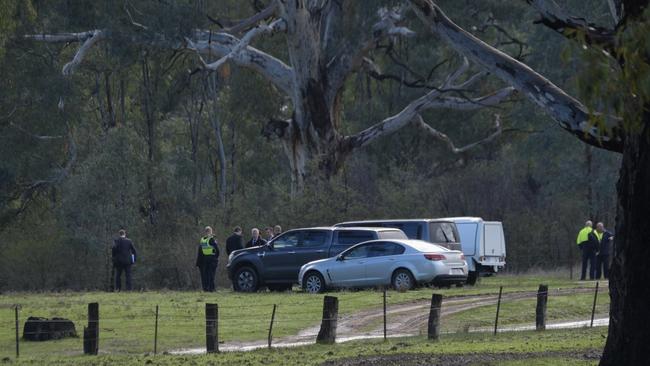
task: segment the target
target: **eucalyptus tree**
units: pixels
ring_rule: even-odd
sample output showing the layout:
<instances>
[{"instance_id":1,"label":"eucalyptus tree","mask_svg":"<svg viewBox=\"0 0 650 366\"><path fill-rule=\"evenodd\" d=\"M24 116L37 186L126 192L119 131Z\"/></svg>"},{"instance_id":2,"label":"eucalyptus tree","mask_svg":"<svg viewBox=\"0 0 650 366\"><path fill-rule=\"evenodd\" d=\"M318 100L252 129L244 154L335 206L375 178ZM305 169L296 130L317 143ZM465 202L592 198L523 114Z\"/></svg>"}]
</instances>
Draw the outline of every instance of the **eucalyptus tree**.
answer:
<instances>
[{"instance_id":1,"label":"eucalyptus tree","mask_svg":"<svg viewBox=\"0 0 650 366\"><path fill-rule=\"evenodd\" d=\"M538 106L565 129L586 143L604 149L623 154L618 185L618 201L614 259L610 284L611 303L609 333L601 365L627 365L648 363L645 348L650 331L647 325L650 315L646 310L650 301L650 272L645 261L650 257L650 248L647 244L650 228L645 221L650 212L650 89L647 79L650 74L650 51L648 44L650 24L647 0L608 0L615 26L610 28L593 24L580 17L570 16L552 0L527 0L540 14L540 22L568 38L575 40L598 51L589 55L585 70L595 76L588 80L590 93L587 98L605 110L598 112L573 97L525 64L490 46L458 26L432 0L410 0L414 10L430 31L458 52L517 89L528 99Z\"/></svg>"},{"instance_id":2,"label":"eucalyptus tree","mask_svg":"<svg viewBox=\"0 0 650 366\"><path fill-rule=\"evenodd\" d=\"M225 27L217 31L195 28L172 37L149 25L147 15L137 19L128 12L131 29L98 28L81 32L49 34L47 30L26 37L37 41L65 43L76 42L82 43L73 58L63 66L63 75L73 74L93 49L100 43L116 39L148 46L198 54L199 67L213 72L229 63L250 69L262 76L287 99L290 118L271 118L262 132L267 136L274 136L280 141L290 164L293 192L300 191L312 165L326 177L337 173L346 158L357 150L408 125L416 125L457 153L494 139L501 131L500 120L495 118L495 131L482 141L458 149L447 136L424 122L421 112L433 108L445 108L473 110L496 105L509 97L515 89L506 87L482 96L475 96L468 92L483 78L483 72L468 76L468 62L462 62L459 68L436 83L430 78L419 81L427 92L409 103L398 113L379 121L369 121L370 127L348 136L341 132L342 116L342 94L348 78L357 71L371 72L376 76L381 75L381 70L368 56L370 52L399 38L412 37L415 33L403 25L406 6L391 8L359 2L310 0L302 1L286 1L274 0L257 13L238 22L210 18ZM282 37L283 48L274 55L251 45L255 40L263 36ZM366 16L369 8L374 8L374 15Z\"/></svg>"}]
</instances>

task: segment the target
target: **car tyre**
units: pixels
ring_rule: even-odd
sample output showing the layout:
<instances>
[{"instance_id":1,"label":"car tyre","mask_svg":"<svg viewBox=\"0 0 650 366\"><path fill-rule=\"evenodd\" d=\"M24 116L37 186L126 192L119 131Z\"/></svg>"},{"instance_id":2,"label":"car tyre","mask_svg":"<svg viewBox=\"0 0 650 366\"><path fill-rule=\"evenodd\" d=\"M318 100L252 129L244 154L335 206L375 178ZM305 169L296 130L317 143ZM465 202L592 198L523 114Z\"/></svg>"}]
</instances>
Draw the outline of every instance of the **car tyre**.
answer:
<instances>
[{"instance_id":1,"label":"car tyre","mask_svg":"<svg viewBox=\"0 0 650 366\"><path fill-rule=\"evenodd\" d=\"M303 286L303 290L308 293L321 293L325 291L326 287L324 279L322 275L318 272L314 271L309 271L303 278L302 284Z\"/></svg>"},{"instance_id":2,"label":"car tyre","mask_svg":"<svg viewBox=\"0 0 650 366\"><path fill-rule=\"evenodd\" d=\"M397 269L393 274L391 282L393 288L398 291L407 291L413 289L415 286L415 281L412 275L409 270L403 269Z\"/></svg>"},{"instance_id":3,"label":"car tyre","mask_svg":"<svg viewBox=\"0 0 650 366\"><path fill-rule=\"evenodd\" d=\"M258 276L256 272L252 267L245 266L238 269L235 273L233 283L234 290L238 292L256 292L258 289Z\"/></svg>"}]
</instances>

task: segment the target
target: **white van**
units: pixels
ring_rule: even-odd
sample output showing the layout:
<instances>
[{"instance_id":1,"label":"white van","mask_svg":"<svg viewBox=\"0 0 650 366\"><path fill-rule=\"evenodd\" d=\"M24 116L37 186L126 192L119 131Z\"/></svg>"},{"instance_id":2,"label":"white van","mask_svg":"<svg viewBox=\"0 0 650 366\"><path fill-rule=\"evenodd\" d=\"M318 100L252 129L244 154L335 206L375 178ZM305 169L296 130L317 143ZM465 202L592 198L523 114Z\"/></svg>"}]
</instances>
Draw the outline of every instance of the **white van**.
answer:
<instances>
[{"instance_id":1,"label":"white van","mask_svg":"<svg viewBox=\"0 0 650 366\"><path fill-rule=\"evenodd\" d=\"M461 246L467 262L469 271L468 284L474 284L480 274L492 274L505 267L506 247L502 223L497 221L485 221L481 218L477 217L453 217L438 219L451 221L455 223L460 236Z\"/></svg>"}]
</instances>

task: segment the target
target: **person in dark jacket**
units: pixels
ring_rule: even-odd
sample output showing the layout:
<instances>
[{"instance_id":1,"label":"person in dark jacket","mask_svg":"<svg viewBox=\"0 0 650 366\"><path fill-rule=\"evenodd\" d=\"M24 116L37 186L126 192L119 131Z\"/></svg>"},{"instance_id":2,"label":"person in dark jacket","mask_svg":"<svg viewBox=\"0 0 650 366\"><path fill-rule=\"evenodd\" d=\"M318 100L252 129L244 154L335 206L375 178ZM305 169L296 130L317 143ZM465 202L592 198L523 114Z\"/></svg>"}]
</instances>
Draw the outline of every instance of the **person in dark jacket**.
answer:
<instances>
[{"instance_id":1,"label":"person in dark jacket","mask_svg":"<svg viewBox=\"0 0 650 366\"><path fill-rule=\"evenodd\" d=\"M602 235L599 245L597 257L596 273L595 278L600 279L602 274L605 280L609 278L609 270L611 254L612 244L614 237L611 232L607 231L604 227L604 223L598 222L596 227L596 231Z\"/></svg>"},{"instance_id":2,"label":"person in dark jacket","mask_svg":"<svg viewBox=\"0 0 650 366\"><path fill-rule=\"evenodd\" d=\"M204 230L204 236L200 239L200 243L198 249L196 264L200 271L202 287L203 291L212 292L216 290L215 281L215 277L218 263L219 251L216 240L214 237L212 228L208 225Z\"/></svg>"},{"instance_id":3,"label":"person in dark jacket","mask_svg":"<svg viewBox=\"0 0 650 366\"><path fill-rule=\"evenodd\" d=\"M266 227L265 230L265 239L267 242L267 243L271 241L274 237L273 228L271 227Z\"/></svg>"},{"instance_id":4,"label":"person in dark jacket","mask_svg":"<svg viewBox=\"0 0 650 366\"><path fill-rule=\"evenodd\" d=\"M252 238L246 244L246 248L265 245L267 243L264 239L260 237L259 229L254 227L251 231Z\"/></svg>"},{"instance_id":5,"label":"person in dark jacket","mask_svg":"<svg viewBox=\"0 0 650 366\"><path fill-rule=\"evenodd\" d=\"M236 226L231 236L227 238L226 243L226 251L228 256L235 250L243 249L242 227Z\"/></svg>"},{"instance_id":6,"label":"person in dark jacket","mask_svg":"<svg viewBox=\"0 0 650 366\"><path fill-rule=\"evenodd\" d=\"M121 276L124 271L125 274L125 282L126 290L128 291L132 290L132 282L131 267L136 259L136 250L131 240L126 237L126 231L122 228L118 233L119 237L115 239L112 248L112 259L115 270L115 289L120 292L121 288Z\"/></svg>"}]
</instances>

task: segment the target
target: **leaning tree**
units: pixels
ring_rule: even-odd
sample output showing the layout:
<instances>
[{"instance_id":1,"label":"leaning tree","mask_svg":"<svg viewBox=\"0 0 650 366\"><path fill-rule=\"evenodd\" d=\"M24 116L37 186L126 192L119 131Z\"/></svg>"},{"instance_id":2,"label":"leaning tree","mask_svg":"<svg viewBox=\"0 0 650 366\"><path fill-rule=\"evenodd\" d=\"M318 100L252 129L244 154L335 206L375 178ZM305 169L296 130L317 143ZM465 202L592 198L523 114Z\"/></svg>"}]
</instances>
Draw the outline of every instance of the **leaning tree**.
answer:
<instances>
[{"instance_id":1,"label":"leaning tree","mask_svg":"<svg viewBox=\"0 0 650 366\"><path fill-rule=\"evenodd\" d=\"M600 95L600 106L618 113L613 115L593 111L523 63L492 47L467 32L450 20L440 8L430 0L410 0L414 10L430 31L460 53L515 88L558 122L560 126L588 144L623 154L618 185L618 198L614 257L610 282L611 303L608 336L601 365L639 365L648 363L645 348L650 337L650 314L647 310L650 300L650 272L645 261L650 257L650 225L645 221L650 215L650 84L647 79L650 75L650 49L648 45L650 25L647 0L608 0L617 27L611 29L589 23L583 18L570 16L552 0L526 0L540 12L540 22L563 35L600 51L598 56L606 61L587 64L587 70L605 78L605 83L620 83L622 87L614 88L609 85L594 86L590 89L605 90L616 95ZM603 80L590 80L597 84Z\"/></svg>"},{"instance_id":2,"label":"leaning tree","mask_svg":"<svg viewBox=\"0 0 650 366\"><path fill-rule=\"evenodd\" d=\"M377 6L376 15L373 20L364 19L358 14L361 7L368 8L368 4L357 2L312 0L292 1L273 0L256 14L237 22L209 17L223 28L216 31L197 29L175 38L159 33L147 24L146 18L136 21L129 11L131 29L97 29L75 33L30 35L25 37L39 42L66 43L81 43L72 60L63 66L63 75L73 74L97 44L114 41L135 43L143 47L151 47L195 53L203 70L216 71L228 63L247 68L259 74L289 101L290 118L270 118L262 133L279 140L290 163L293 193L300 190L311 166L326 177L336 174L347 157L359 149L406 126L416 126L456 154L493 140L502 132L499 116L495 116L494 131L483 139L462 147L456 147L449 137L425 122L422 115L425 110L435 108L447 108L461 110L475 110L496 105L507 99L515 91L511 86L480 96L470 91L486 74L481 72L470 74L466 60L453 72L435 82L431 74L424 80L401 80L393 75L384 74L375 62L368 56L372 51L391 43L400 38L413 36L415 32L402 25L408 6L389 8ZM370 127L350 135L342 134L342 96L347 79L360 70L380 79L390 78L404 84L428 91L403 107L401 111L380 121L367 121ZM277 56L251 45L257 38L266 37L283 37L283 49Z\"/></svg>"}]
</instances>

